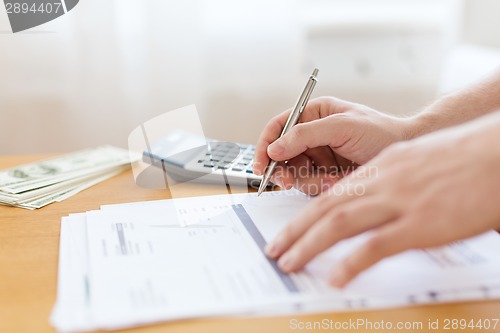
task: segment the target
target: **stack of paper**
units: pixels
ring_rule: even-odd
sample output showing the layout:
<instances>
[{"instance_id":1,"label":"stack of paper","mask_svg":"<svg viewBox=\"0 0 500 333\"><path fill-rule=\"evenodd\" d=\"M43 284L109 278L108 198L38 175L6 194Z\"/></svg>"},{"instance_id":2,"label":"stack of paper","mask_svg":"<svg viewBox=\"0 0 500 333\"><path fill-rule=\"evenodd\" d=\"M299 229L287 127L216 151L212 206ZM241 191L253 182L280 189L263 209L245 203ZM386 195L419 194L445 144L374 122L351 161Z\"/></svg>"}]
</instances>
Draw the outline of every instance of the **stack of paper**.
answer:
<instances>
[{"instance_id":1,"label":"stack of paper","mask_svg":"<svg viewBox=\"0 0 500 333\"><path fill-rule=\"evenodd\" d=\"M129 167L130 163L129 151L109 146L98 147L98 148L81 151L56 158L24 165L0 171L0 204L15 206L28 209L40 208L54 202L59 202L85 189L117 174Z\"/></svg>"},{"instance_id":2,"label":"stack of paper","mask_svg":"<svg viewBox=\"0 0 500 333\"><path fill-rule=\"evenodd\" d=\"M105 206L101 210L71 215L62 219L61 230L57 301L50 321L60 331L71 332L98 329L113 329L179 318L235 314L285 314L315 311L343 311L473 299L500 298L500 236L494 232L432 250L406 252L384 260L362 274L343 290L330 288L324 281L337 262L367 238L366 234L341 242L309 264L302 273L286 275L280 271L275 263L264 255L263 248L308 201L308 197L292 192L274 192L258 197L254 194L222 195Z\"/></svg>"}]
</instances>

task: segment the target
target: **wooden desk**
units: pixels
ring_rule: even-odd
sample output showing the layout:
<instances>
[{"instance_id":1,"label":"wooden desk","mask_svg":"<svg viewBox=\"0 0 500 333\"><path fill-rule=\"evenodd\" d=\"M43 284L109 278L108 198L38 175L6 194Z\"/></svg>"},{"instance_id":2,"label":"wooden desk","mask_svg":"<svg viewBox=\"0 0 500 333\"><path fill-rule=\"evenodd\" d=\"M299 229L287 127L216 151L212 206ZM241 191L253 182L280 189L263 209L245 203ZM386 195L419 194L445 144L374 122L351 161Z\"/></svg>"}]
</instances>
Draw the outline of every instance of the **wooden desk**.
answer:
<instances>
[{"instance_id":1,"label":"wooden desk","mask_svg":"<svg viewBox=\"0 0 500 333\"><path fill-rule=\"evenodd\" d=\"M167 191L141 189L136 186L129 170L107 181L97 185L61 203L54 204L36 211L29 211L17 208L0 206L0 333L28 332L33 333L54 332L48 321L56 296L59 233L61 217L70 213L99 209L99 205L148 200L164 199L168 197ZM362 319L374 322L391 322L395 325L399 322L423 322L423 329L399 330L403 332L428 332L427 326L428 320L463 319L500 318L500 300L487 302L476 302L412 307L408 308L364 312L336 313L270 318L217 318L180 321L133 329L134 332L218 332L252 332L306 332L290 326L290 320L294 318L301 321L318 321L329 319L339 322ZM0 157L0 169L39 159L43 156L30 156L28 157ZM186 190L185 196L213 194L220 190L205 186L196 186ZM500 332L500 323L495 330L475 329L474 332ZM431 332L449 332L454 330L444 330L442 328ZM365 330L370 333L376 330ZM316 331L329 331L325 329Z\"/></svg>"}]
</instances>

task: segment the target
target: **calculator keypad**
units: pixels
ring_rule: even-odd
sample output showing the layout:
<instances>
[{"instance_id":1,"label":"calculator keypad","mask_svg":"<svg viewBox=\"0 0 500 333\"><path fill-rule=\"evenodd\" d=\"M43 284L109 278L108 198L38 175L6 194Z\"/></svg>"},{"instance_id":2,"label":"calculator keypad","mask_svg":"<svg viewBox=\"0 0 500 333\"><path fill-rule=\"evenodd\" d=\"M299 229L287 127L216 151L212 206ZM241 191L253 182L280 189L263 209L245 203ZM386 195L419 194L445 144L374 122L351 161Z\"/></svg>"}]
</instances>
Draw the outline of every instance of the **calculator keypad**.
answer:
<instances>
[{"instance_id":1,"label":"calculator keypad","mask_svg":"<svg viewBox=\"0 0 500 333\"><path fill-rule=\"evenodd\" d=\"M218 170L231 170L237 172L243 172L251 174L253 173L253 159L255 151L255 146L243 144L244 145L238 145L234 143L220 142L211 142L209 145L209 151L204 152L197 160L197 164L207 168Z\"/></svg>"}]
</instances>

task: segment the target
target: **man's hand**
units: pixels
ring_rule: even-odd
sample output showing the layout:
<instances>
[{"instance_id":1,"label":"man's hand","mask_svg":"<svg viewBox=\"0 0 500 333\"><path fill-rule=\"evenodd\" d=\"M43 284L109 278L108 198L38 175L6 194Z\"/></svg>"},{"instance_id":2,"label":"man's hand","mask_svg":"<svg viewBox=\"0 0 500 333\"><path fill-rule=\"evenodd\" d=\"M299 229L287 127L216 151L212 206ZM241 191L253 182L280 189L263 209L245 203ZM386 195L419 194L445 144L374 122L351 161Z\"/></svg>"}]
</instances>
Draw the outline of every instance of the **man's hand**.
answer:
<instances>
[{"instance_id":1,"label":"man's hand","mask_svg":"<svg viewBox=\"0 0 500 333\"><path fill-rule=\"evenodd\" d=\"M254 173L261 176L264 172L270 158L280 161L272 178L272 182L286 189L294 187L306 193L316 195L326 190L344 176L354 170L357 166L365 163L374 157L384 148L395 142L408 139L413 119L402 119L388 116L362 105L351 103L331 97L324 97L311 100L302 114L299 123L288 133L283 138L278 139L289 115L291 110L286 111L272 119L265 128L257 144L255 156Z\"/></svg>"},{"instance_id":2,"label":"man's hand","mask_svg":"<svg viewBox=\"0 0 500 333\"><path fill-rule=\"evenodd\" d=\"M299 270L318 254L342 240L371 230L371 237L333 269L330 283L335 286L342 287L361 272L382 259L408 249L433 247L475 235L500 226L500 206L497 201L500 184L500 111L470 123L424 136L414 140L395 144L384 150L376 157L337 183L331 190L315 199L267 248L268 256L279 259L278 264L283 271L290 272ZM351 157L358 157L360 162L371 154L362 155L362 150L352 148L358 145L349 145ZM377 142L373 136L370 141Z\"/></svg>"}]
</instances>

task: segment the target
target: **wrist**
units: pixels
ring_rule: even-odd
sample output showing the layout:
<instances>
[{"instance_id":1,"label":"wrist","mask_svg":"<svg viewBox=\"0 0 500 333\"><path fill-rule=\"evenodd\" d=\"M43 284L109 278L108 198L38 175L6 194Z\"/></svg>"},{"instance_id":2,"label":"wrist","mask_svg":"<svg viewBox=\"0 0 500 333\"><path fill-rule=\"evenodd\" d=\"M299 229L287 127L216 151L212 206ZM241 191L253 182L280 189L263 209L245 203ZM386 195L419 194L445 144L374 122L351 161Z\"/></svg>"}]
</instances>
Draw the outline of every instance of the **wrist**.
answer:
<instances>
[{"instance_id":1,"label":"wrist","mask_svg":"<svg viewBox=\"0 0 500 333\"><path fill-rule=\"evenodd\" d=\"M403 141L412 140L422 135L426 132L425 130L425 120L418 115L405 118L401 118L402 137Z\"/></svg>"},{"instance_id":2,"label":"wrist","mask_svg":"<svg viewBox=\"0 0 500 333\"><path fill-rule=\"evenodd\" d=\"M402 132L403 140L405 141L414 139L418 137L426 134L432 132L432 126L431 126L434 122L428 114L419 114L413 116L401 119Z\"/></svg>"}]
</instances>

